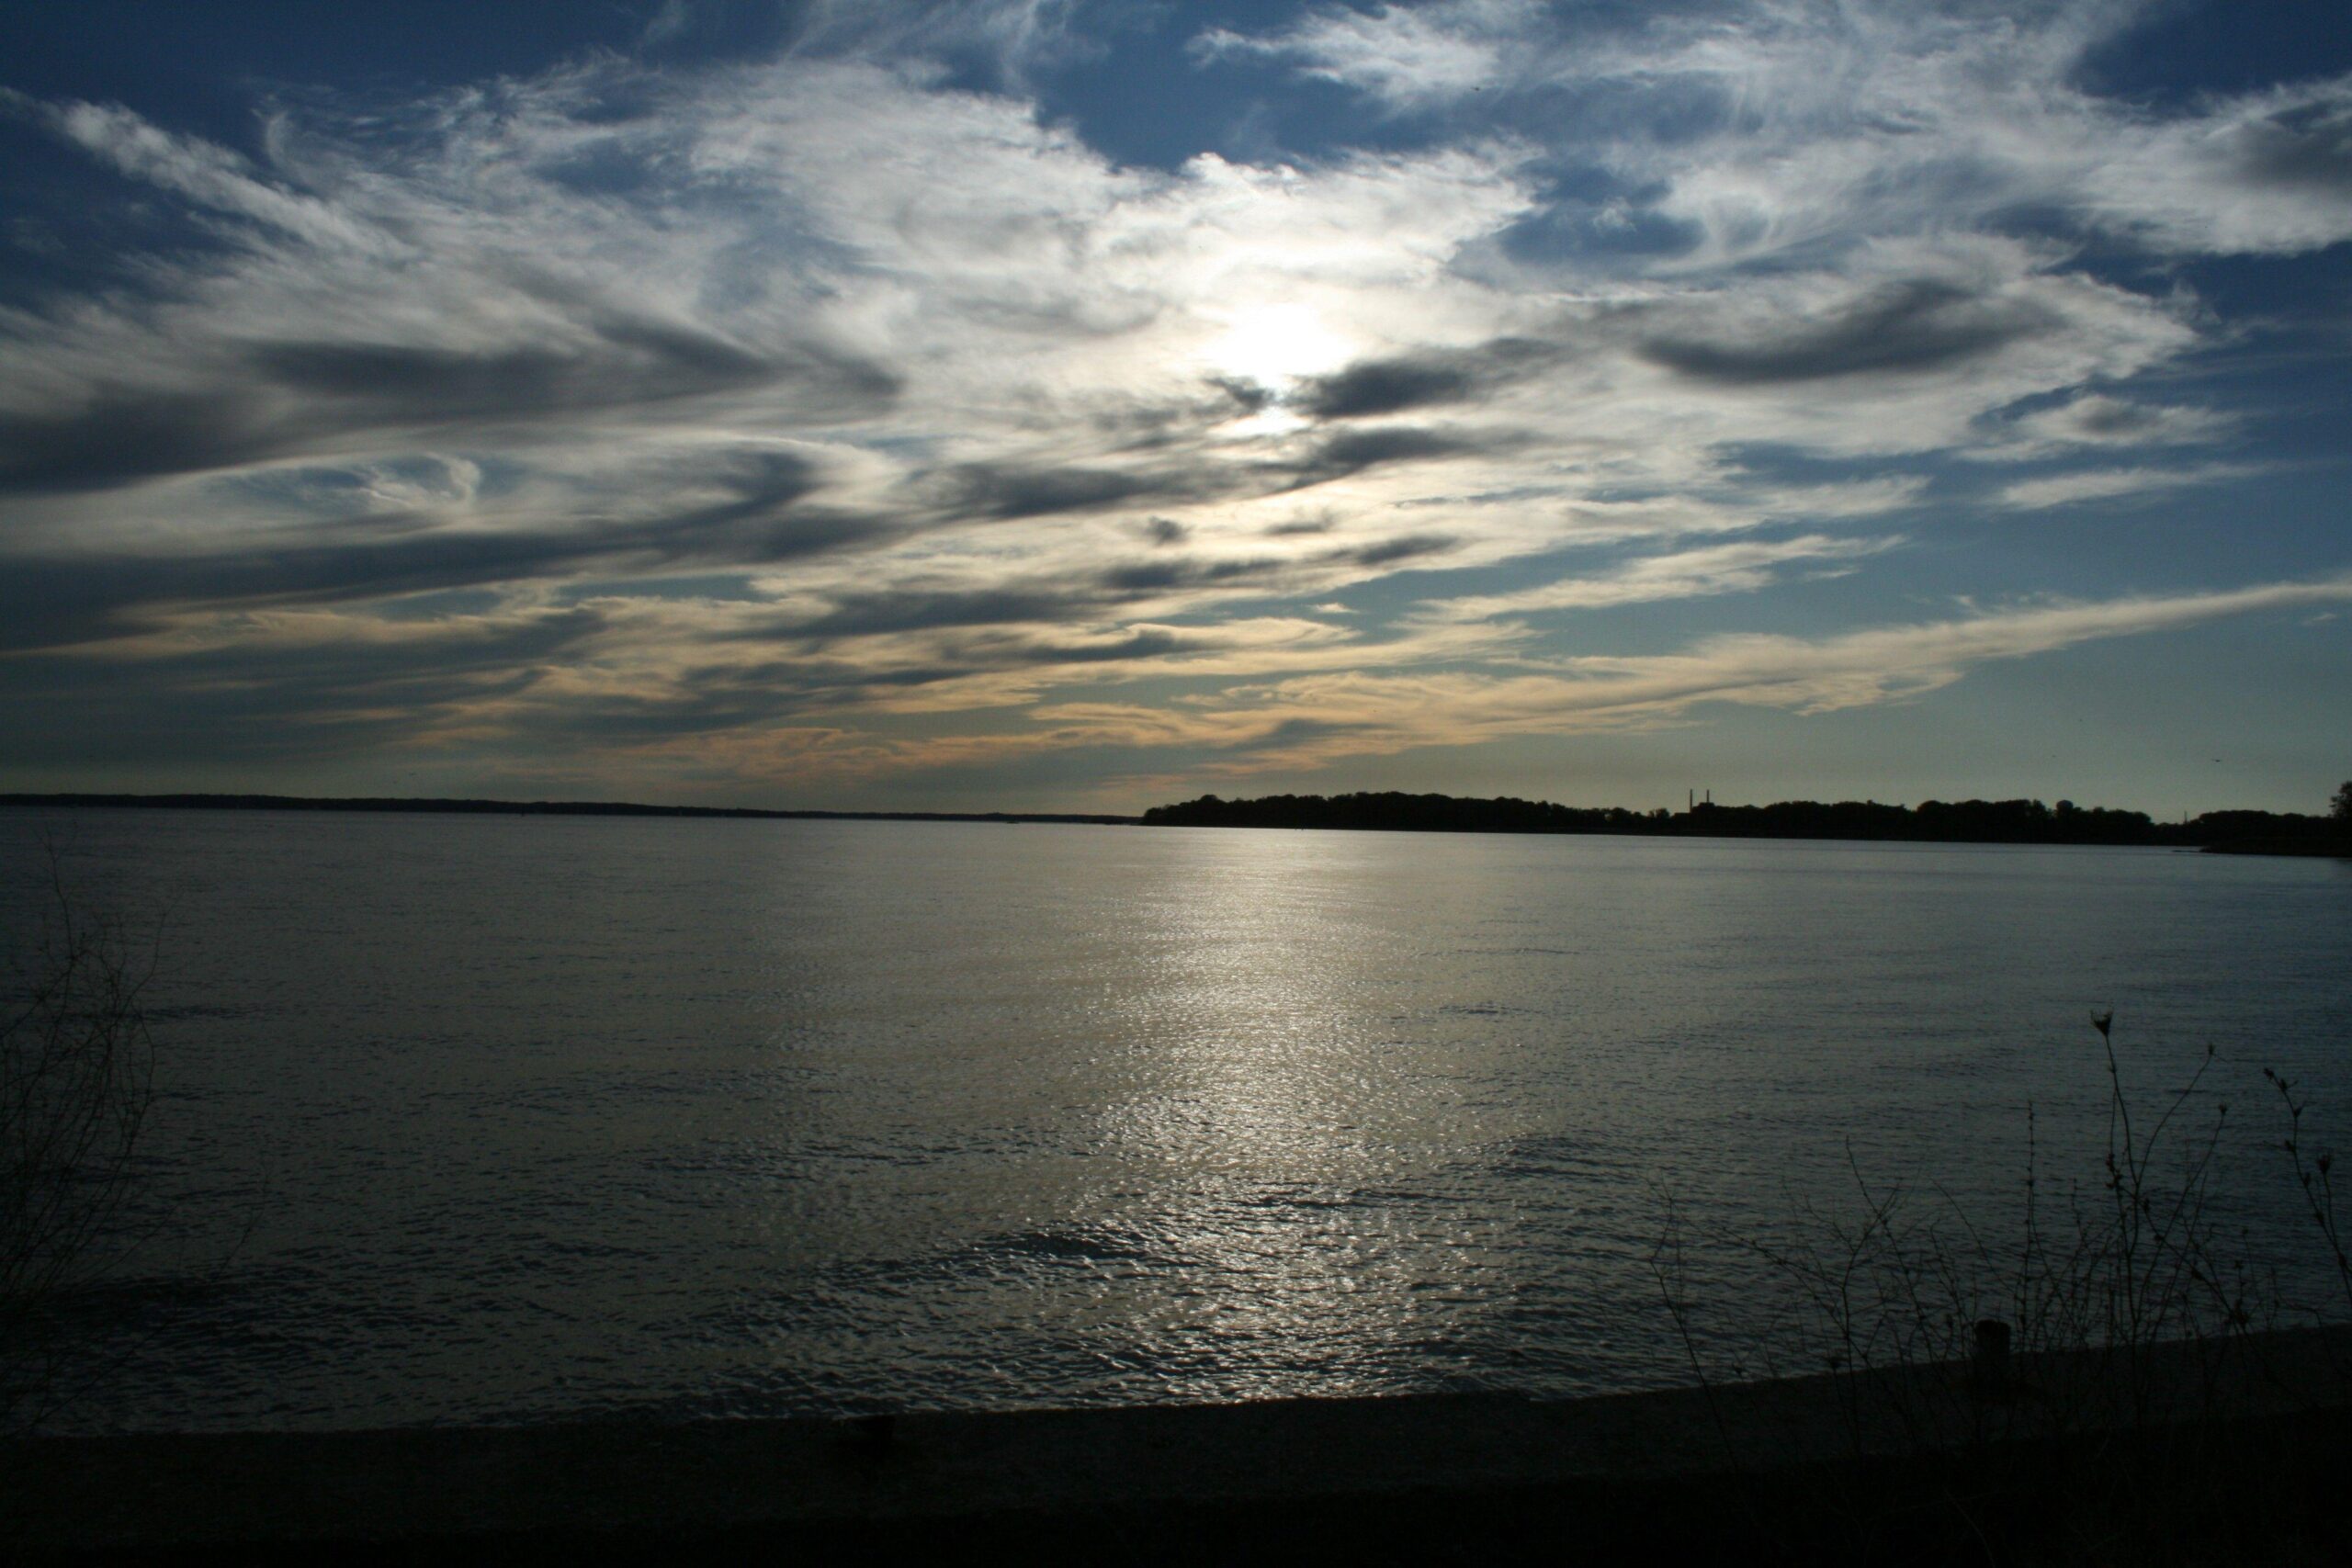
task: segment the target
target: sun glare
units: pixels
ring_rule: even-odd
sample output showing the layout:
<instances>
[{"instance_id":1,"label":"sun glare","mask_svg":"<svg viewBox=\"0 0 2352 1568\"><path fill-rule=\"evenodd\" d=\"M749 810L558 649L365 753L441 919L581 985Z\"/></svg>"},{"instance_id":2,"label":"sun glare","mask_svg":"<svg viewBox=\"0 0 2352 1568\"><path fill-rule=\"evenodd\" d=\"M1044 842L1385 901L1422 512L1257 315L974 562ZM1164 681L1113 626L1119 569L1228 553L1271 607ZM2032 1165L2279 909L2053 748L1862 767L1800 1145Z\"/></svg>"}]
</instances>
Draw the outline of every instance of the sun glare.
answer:
<instances>
[{"instance_id":1,"label":"sun glare","mask_svg":"<svg viewBox=\"0 0 2352 1568\"><path fill-rule=\"evenodd\" d=\"M1227 316L1227 330L1207 345L1205 355L1215 372L1274 389L1301 378L1335 371L1355 355L1354 344L1329 327L1312 307L1295 304L1270 304L1244 308Z\"/></svg>"}]
</instances>

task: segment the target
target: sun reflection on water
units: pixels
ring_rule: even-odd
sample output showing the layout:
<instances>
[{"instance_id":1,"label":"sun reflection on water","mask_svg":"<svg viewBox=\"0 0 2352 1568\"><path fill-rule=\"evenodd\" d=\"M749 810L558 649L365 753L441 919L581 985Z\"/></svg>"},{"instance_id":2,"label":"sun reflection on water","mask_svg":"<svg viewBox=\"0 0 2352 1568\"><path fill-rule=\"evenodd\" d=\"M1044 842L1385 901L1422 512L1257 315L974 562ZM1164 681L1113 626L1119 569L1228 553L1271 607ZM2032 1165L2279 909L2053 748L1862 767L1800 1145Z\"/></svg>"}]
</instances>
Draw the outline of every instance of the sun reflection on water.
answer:
<instances>
[{"instance_id":1,"label":"sun reflection on water","mask_svg":"<svg viewBox=\"0 0 2352 1568\"><path fill-rule=\"evenodd\" d=\"M154 1153L174 1247L148 1255L154 1280L110 1298L92 1353L109 1358L91 1419L134 1427L348 1425L1118 1403L1505 1385L1554 1395L1679 1381L1684 1363L1649 1267L1662 1185L1721 1232L1749 1235L1848 1179L1841 1156L1998 1201L2033 1099L2052 1152L2075 1110L2104 1103L2076 994L2086 974L2135 1031L2135 1072L2250 1026L2298 1081L2332 1081L2344 993L2276 973L2335 974L2346 906L2309 867L1955 849L854 824L262 822L226 814L159 839L142 820L92 830L121 873L189 888L185 945L155 989L174 1032ZM1692 1280L1718 1299L1745 1300L1737 1258L1713 1258ZM204 1194L254 1190L266 1150L266 1205L212 1203Z\"/></svg>"}]
</instances>

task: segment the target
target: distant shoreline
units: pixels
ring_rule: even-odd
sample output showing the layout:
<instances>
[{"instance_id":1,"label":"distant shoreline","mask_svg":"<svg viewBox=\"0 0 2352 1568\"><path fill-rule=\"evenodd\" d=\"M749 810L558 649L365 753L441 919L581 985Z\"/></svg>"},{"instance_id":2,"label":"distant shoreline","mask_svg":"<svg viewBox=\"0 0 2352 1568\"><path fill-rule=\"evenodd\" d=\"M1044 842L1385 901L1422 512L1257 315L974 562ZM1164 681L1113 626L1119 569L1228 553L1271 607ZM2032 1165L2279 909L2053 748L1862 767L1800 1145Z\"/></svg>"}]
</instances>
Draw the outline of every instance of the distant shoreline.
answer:
<instances>
[{"instance_id":1,"label":"distant shoreline","mask_svg":"<svg viewBox=\"0 0 2352 1568\"><path fill-rule=\"evenodd\" d=\"M2223 853L2352 858L2352 840L2328 818L2254 811L2216 811L2180 824L2154 824L2144 814L2027 801L1927 802L1916 808L1869 802L1783 802L1758 807L1698 803L1684 812L1568 807L1551 803L1388 793L1224 800L1212 795L1134 815L1090 813L873 811L681 806L636 803L420 797L314 797L251 794L127 794L67 792L0 794L0 808L266 810L488 816L597 817L1194 827L1600 836L2174 848Z\"/></svg>"},{"instance_id":2,"label":"distant shoreline","mask_svg":"<svg viewBox=\"0 0 2352 1568\"><path fill-rule=\"evenodd\" d=\"M139 795L86 793L0 794L0 807L252 810L596 817L627 817L1086 824L1132 826L1141 822L1138 817L1109 814L972 812L965 813L712 807L628 803L382 797L309 797L266 795L195 794Z\"/></svg>"},{"instance_id":3,"label":"distant shoreline","mask_svg":"<svg viewBox=\"0 0 2352 1568\"><path fill-rule=\"evenodd\" d=\"M2151 847L2252 853L2352 856L2352 833L2332 818L2248 810L2214 811L2177 824L2154 822L2144 813L2031 799L1924 801L1915 807L1871 801L1785 801L1758 807L1694 802L1684 811L1569 807L1510 797L1482 799L1384 792L1334 795L1282 795L1227 801L1212 795L1145 812L1144 825L1314 829L1359 829L1728 839Z\"/></svg>"}]
</instances>

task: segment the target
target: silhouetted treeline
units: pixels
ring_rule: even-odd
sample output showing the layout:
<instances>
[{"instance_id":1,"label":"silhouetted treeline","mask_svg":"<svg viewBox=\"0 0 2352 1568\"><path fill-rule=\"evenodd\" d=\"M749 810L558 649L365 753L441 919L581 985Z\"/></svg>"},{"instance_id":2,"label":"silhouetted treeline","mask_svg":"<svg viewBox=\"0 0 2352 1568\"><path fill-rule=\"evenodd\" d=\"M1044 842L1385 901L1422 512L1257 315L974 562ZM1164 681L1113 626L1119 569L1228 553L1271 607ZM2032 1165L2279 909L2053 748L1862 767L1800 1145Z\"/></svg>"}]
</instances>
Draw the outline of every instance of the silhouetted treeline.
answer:
<instances>
[{"instance_id":1,"label":"silhouetted treeline","mask_svg":"<svg viewBox=\"0 0 2352 1568\"><path fill-rule=\"evenodd\" d=\"M1872 802L1784 802L1765 806L1699 805L1686 811L1579 807L1508 797L1478 799L1389 792L1332 795L1281 795L1227 801L1213 795L1146 811L1145 825L1294 828L2030 843L2121 844L2324 850L2343 844L2343 829L2324 817L2252 811L2216 811L2181 824L2155 823L2144 813L2030 800L1925 802L1915 807Z\"/></svg>"}]
</instances>

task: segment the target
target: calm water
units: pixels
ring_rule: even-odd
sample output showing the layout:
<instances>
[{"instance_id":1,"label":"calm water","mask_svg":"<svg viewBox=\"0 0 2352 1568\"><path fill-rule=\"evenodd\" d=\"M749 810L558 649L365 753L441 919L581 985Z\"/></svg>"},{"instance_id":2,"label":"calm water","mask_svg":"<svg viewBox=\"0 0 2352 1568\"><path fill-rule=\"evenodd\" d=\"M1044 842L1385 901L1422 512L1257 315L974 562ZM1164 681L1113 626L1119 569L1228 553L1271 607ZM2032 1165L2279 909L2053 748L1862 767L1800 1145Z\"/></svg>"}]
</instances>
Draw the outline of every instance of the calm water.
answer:
<instances>
[{"instance_id":1,"label":"calm water","mask_svg":"<svg viewBox=\"0 0 2352 1568\"><path fill-rule=\"evenodd\" d=\"M1552 1395L1688 1381L1652 1265L1670 1191L1695 1240L1685 1260L1711 1336L1755 1329L1773 1285L1723 1236L1758 1235L1851 1197L1851 1173L1941 1188L1996 1220L2021 1190L2029 1101L2051 1176L2092 1171L2105 1074L2088 1010L2113 1006L2127 1081L2158 1101L2215 1045L2237 1218L2263 1247L2297 1239L2257 1063L2308 1084L2325 1135L2352 1089L2352 868L2335 863L2124 851L965 825L3 811L0 864L12 919L31 909L46 836L83 899L159 936L152 991L162 1087L141 1176L141 1240L107 1288L79 1304L73 1424L142 1427L307 1427L1160 1401L1505 1386Z\"/></svg>"}]
</instances>

